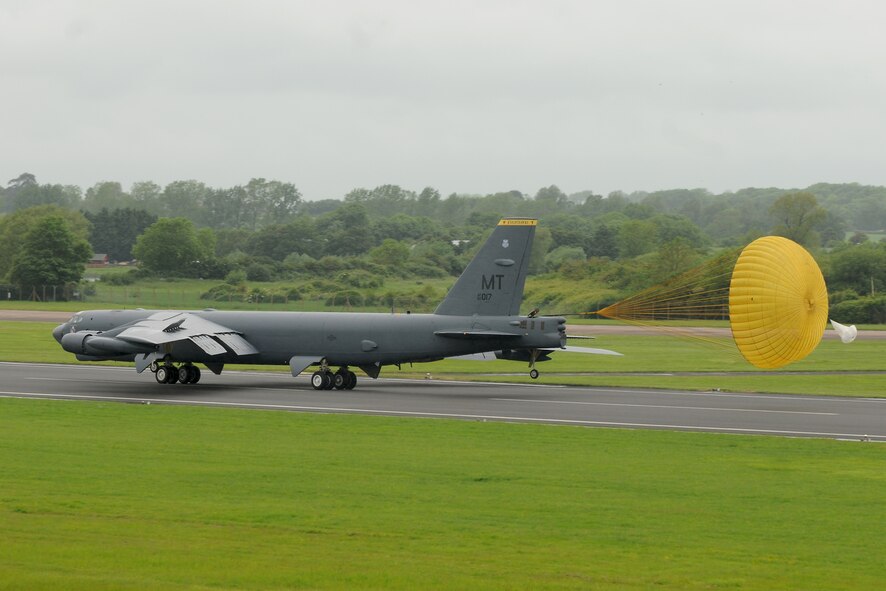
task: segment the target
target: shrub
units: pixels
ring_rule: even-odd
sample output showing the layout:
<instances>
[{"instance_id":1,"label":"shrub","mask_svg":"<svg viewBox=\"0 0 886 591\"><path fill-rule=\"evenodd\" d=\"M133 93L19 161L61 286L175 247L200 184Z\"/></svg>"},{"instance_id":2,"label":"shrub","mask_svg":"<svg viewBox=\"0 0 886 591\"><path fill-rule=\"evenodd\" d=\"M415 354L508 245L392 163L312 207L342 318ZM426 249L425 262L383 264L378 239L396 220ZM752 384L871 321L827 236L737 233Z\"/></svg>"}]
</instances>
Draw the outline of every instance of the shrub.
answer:
<instances>
[{"instance_id":1,"label":"shrub","mask_svg":"<svg viewBox=\"0 0 886 591\"><path fill-rule=\"evenodd\" d=\"M232 285L237 285L243 283L247 280L247 275L246 271L241 268L236 268L231 271L226 275L225 280L226 283Z\"/></svg>"},{"instance_id":2,"label":"shrub","mask_svg":"<svg viewBox=\"0 0 886 591\"><path fill-rule=\"evenodd\" d=\"M135 270L129 270L122 273L111 273L101 277L101 282L111 285L116 285L120 286L125 285L130 285L134 283L136 279L136 275Z\"/></svg>"},{"instance_id":3,"label":"shrub","mask_svg":"<svg viewBox=\"0 0 886 591\"><path fill-rule=\"evenodd\" d=\"M269 266L260 263L254 262L248 265L246 269L246 276L248 280L252 281L267 282L272 280L273 272Z\"/></svg>"},{"instance_id":4,"label":"shrub","mask_svg":"<svg viewBox=\"0 0 886 591\"><path fill-rule=\"evenodd\" d=\"M852 300L842 301L831 308L829 315L833 318L842 323L866 323L881 324L886 323L886 296L867 296Z\"/></svg>"},{"instance_id":5,"label":"shrub","mask_svg":"<svg viewBox=\"0 0 886 591\"><path fill-rule=\"evenodd\" d=\"M234 285L227 283L214 286L200 296L201 299L216 301L243 301L247 290L245 284Z\"/></svg>"}]
</instances>

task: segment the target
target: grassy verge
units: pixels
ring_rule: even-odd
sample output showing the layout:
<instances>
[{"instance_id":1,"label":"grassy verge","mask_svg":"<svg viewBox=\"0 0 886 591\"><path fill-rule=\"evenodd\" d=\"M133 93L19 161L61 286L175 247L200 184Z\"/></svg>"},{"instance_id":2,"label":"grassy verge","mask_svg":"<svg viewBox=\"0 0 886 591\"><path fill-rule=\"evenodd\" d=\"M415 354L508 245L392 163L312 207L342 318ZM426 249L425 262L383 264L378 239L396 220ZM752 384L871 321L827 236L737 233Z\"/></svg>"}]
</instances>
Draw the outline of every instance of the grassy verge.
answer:
<instances>
[{"instance_id":1,"label":"grassy verge","mask_svg":"<svg viewBox=\"0 0 886 591\"><path fill-rule=\"evenodd\" d=\"M0 399L0 554L3 558L2 588L131 589L305 588L674 589L878 589L886 576L886 564L874 549L886 520L884 447L846 442L365 417Z\"/></svg>"},{"instance_id":2,"label":"grassy verge","mask_svg":"<svg viewBox=\"0 0 886 591\"><path fill-rule=\"evenodd\" d=\"M788 368L788 372L755 371L724 338L714 344L673 336L628 336L610 335L596 340L591 344L622 352L622 357L555 352L550 361L539 364L542 382L571 385L665 388L703 390L719 389L733 391L831 395L836 396L883 396L883 376L879 374L840 373L834 374L824 372L849 372L882 371L886 368L886 341L861 339L849 345L826 339L812 355ZM0 361L63 363L75 362L73 356L63 351L50 334L53 323L0 321ZM383 369L383 376L423 377L427 374L440 379L466 379L527 382L526 364L506 361L488 361L443 360L439 362ZM287 367L247 366L231 366L231 368L289 371ZM681 375L681 372L703 372L703 375ZM749 372L723 376L722 372ZM132 365L108 362L113 365Z\"/></svg>"}]
</instances>

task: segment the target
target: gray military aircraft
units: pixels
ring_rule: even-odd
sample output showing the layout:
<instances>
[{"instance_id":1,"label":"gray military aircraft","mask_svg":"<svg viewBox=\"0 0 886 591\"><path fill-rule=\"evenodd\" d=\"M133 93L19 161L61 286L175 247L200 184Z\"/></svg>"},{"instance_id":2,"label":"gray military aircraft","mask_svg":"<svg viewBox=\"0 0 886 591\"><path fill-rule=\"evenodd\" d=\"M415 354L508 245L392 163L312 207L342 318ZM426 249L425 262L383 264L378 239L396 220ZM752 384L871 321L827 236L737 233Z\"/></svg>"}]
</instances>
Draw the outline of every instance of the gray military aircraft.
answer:
<instances>
[{"instance_id":1,"label":"gray military aircraft","mask_svg":"<svg viewBox=\"0 0 886 591\"><path fill-rule=\"evenodd\" d=\"M117 360L134 362L139 373L150 368L158 383L194 384L200 380L199 362L218 375L227 363L289 365L294 377L312 366L319 366L310 379L314 389L354 389L357 379L350 367L356 367L376 379L384 365L434 361L451 357L496 358L528 362L532 379L540 375L534 364L550 359L549 354L557 349L588 353L619 355L609 350L567 346L566 321L561 317L520 316L519 312L537 219L504 218L432 314L342 313L248 311L99 310L79 312L52 332L63 348L83 361Z\"/></svg>"}]
</instances>

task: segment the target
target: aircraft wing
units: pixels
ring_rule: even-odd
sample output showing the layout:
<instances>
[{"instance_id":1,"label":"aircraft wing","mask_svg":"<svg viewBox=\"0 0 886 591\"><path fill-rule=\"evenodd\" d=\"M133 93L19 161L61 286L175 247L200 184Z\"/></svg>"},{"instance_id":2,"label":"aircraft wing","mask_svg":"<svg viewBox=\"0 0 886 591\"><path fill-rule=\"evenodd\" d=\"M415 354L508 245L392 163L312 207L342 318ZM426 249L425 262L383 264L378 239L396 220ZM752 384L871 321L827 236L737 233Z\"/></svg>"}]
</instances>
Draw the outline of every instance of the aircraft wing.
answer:
<instances>
[{"instance_id":1,"label":"aircraft wing","mask_svg":"<svg viewBox=\"0 0 886 591\"><path fill-rule=\"evenodd\" d=\"M219 355L227 352L226 347L239 356L255 354L260 352L238 332L188 312L163 311L158 312L123 329L115 337L129 343L159 345L187 340L192 342L209 355Z\"/></svg>"}]
</instances>

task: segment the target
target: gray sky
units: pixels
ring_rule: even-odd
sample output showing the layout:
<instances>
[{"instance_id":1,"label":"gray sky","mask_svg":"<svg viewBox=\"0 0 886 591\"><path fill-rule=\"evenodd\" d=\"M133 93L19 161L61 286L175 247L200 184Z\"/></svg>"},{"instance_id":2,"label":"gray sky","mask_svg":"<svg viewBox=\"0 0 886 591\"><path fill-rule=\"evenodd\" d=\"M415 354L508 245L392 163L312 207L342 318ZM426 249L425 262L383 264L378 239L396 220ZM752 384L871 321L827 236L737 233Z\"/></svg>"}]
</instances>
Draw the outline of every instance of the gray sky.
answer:
<instances>
[{"instance_id":1,"label":"gray sky","mask_svg":"<svg viewBox=\"0 0 886 591\"><path fill-rule=\"evenodd\" d=\"M84 189L101 180L119 180L127 190L133 181L197 179L213 186L234 186L257 176L294 183L308 199L339 198L352 188L392 183L415 190L431 185L444 193L486 193L514 189L530 193L554 183L567 192L705 187L717 192L751 186L803 187L816 182L886 183L886 4L878 1L676 0L430 2L413 0L331 1L0 1L0 183L29 171L42 183L78 184Z\"/></svg>"}]
</instances>

